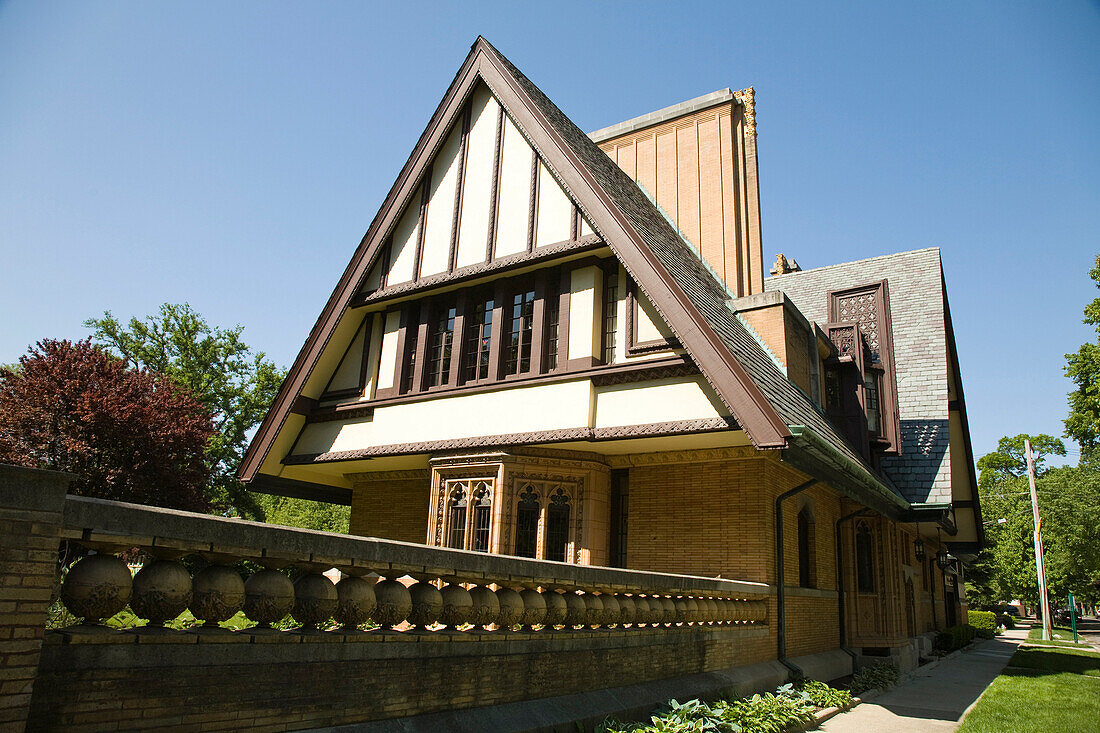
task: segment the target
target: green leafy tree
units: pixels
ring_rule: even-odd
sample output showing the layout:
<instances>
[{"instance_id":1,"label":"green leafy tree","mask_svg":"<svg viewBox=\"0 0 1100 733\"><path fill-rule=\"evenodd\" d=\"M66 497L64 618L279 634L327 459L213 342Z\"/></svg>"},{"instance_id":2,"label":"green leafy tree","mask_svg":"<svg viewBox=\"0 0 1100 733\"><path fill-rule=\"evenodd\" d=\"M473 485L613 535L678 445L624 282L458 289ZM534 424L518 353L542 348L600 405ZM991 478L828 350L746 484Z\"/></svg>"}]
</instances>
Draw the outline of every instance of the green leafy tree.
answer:
<instances>
[{"instance_id":1,"label":"green leafy tree","mask_svg":"<svg viewBox=\"0 0 1100 733\"><path fill-rule=\"evenodd\" d=\"M262 519L264 515L253 494L234 476L251 432L262 419L277 392L285 373L268 360L263 352L255 352L240 338L244 328L239 325L226 329L210 325L187 304L163 304L157 314L143 319L131 318L125 326L108 311L100 318L89 319L84 325L92 329L95 342L131 362L168 377L194 394L213 417L216 434L208 441L205 454L211 477L207 493L213 509L225 513L234 513L247 518Z\"/></svg>"},{"instance_id":2,"label":"green leafy tree","mask_svg":"<svg viewBox=\"0 0 1100 733\"><path fill-rule=\"evenodd\" d=\"M344 534L349 531L350 507L314 501L256 493L254 496L263 513L266 522L285 526L300 527Z\"/></svg>"},{"instance_id":3,"label":"green leafy tree","mask_svg":"<svg viewBox=\"0 0 1100 733\"><path fill-rule=\"evenodd\" d=\"M1068 395L1069 413L1065 421L1065 434L1079 444L1083 455L1091 456L1100 438L1100 342L1090 342L1080 346L1077 352L1066 355L1067 362L1065 372L1075 385L1075 389ZM1093 299L1085 308L1083 322L1094 327L1100 337L1100 297ZM1098 255L1089 274L1096 285L1100 288L1100 255Z\"/></svg>"}]
</instances>

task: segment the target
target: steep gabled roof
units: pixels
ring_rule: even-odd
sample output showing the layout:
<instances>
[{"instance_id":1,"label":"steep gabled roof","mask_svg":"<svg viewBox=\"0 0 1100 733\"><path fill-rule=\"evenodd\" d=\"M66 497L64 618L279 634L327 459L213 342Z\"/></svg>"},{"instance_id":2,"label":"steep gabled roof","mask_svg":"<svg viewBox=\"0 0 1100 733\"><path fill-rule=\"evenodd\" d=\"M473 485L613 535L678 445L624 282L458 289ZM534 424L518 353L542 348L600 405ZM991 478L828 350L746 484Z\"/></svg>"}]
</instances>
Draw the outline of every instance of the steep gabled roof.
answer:
<instances>
[{"instance_id":1,"label":"steep gabled roof","mask_svg":"<svg viewBox=\"0 0 1100 733\"><path fill-rule=\"evenodd\" d=\"M479 36L351 260L297 358L243 460L238 475L247 482L254 477L328 341L425 170L478 79L485 83L590 223L606 241L700 369L704 377L757 448L788 449L807 429L865 481L891 493L799 389L789 382L727 305L730 294L636 183L612 161L532 83L484 39ZM799 426L796 436L788 426Z\"/></svg>"}]
</instances>

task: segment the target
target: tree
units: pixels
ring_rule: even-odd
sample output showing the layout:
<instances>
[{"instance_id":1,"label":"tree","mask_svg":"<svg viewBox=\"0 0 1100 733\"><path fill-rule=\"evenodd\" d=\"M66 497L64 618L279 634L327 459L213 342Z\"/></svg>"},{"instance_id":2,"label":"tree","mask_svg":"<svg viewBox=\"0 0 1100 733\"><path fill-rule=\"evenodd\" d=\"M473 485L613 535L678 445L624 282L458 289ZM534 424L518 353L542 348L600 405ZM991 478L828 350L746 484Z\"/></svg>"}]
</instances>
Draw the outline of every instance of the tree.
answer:
<instances>
[{"instance_id":1,"label":"tree","mask_svg":"<svg viewBox=\"0 0 1100 733\"><path fill-rule=\"evenodd\" d=\"M1100 544L1100 473L1093 464L1086 462L1077 467L1046 468L1044 459L1050 455L1065 455L1065 448L1061 441L1048 435L1019 435L1001 439L995 452L982 457L977 463L980 470L979 491L983 515L990 520L986 530L987 544L968 574L974 597L983 603L1020 598L1035 606L1038 598L1033 539L1034 527L1023 446L1025 437L1031 440L1036 467L1039 505L1042 523L1049 592L1055 604L1071 590L1088 604L1100 599L1094 581L1100 578L1100 555L1094 551Z\"/></svg>"},{"instance_id":2,"label":"tree","mask_svg":"<svg viewBox=\"0 0 1100 733\"><path fill-rule=\"evenodd\" d=\"M210 476L208 492L213 509L261 520L264 514L255 497L236 477L235 472L246 448L248 436L265 415L285 375L261 352L254 352L241 339L242 325L226 329L211 326L186 303L161 305L157 314L141 320L132 317L126 327L108 311L100 318L87 320L84 325L93 329L93 340L122 357L148 369L168 376L179 385L190 390L212 415L216 432L207 445L205 454Z\"/></svg>"},{"instance_id":3,"label":"tree","mask_svg":"<svg viewBox=\"0 0 1100 733\"><path fill-rule=\"evenodd\" d=\"M1083 455L1089 457L1095 449L1100 438L1100 343L1090 342L1081 346L1076 353L1066 355L1067 362L1065 372L1075 385L1075 390L1068 394L1069 412L1065 422L1065 434L1079 444ZM1085 308L1083 322L1094 327L1100 336L1100 297L1093 299ZM1089 274L1093 281L1100 287L1100 255L1098 255Z\"/></svg>"},{"instance_id":4,"label":"tree","mask_svg":"<svg viewBox=\"0 0 1100 733\"><path fill-rule=\"evenodd\" d=\"M265 494L253 493L255 498L263 513L264 521L274 524L312 529L344 534L349 531L350 507L322 502Z\"/></svg>"},{"instance_id":5,"label":"tree","mask_svg":"<svg viewBox=\"0 0 1100 733\"><path fill-rule=\"evenodd\" d=\"M203 459L204 448L214 432L209 413L199 401L166 377L134 368L84 340L79 342L42 340L20 359L19 369L0 368L0 462L72 472L78 476L69 490L83 495L197 511L207 510L205 489L210 473Z\"/></svg>"}]
</instances>

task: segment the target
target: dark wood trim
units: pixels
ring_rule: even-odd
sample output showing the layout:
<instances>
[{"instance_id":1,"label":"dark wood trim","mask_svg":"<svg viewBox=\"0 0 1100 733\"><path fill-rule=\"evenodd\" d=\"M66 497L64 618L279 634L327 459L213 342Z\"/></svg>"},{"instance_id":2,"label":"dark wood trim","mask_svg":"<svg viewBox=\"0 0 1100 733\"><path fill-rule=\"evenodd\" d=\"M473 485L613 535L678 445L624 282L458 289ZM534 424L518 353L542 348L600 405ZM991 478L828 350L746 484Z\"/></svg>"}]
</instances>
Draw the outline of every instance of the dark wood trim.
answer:
<instances>
[{"instance_id":1,"label":"dark wood trim","mask_svg":"<svg viewBox=\"0 0 1100 733\"><path fill-rule=\"evenodd\" d=\"M529 209L528 228L527 251L533 252L535 248L538 210L539 182L539 157L537 151L532 150L532 168Z\"/></svg>"},{"instance_id":2,"label":"dark wood trim","mask_svg":"<svg viewBox=\"0 0 1100 733\"><path fill-rule=\"evenodd\" d=\"M560 270L560 278L558 344L557 371L563 371L568 368L569 355L570 305L572 269L563 266Z\"/></svg>"},{"instance_id":3,"label":"dark wood trim","mask_svg":"<svg viewBox=\"0 0 1100 733\"><path fill-rule=\"evenodd\" d=\"M379 282L379 290L385 289L388 283L390 264L390 260L392 253L392 236L388 236L381 252L380 259L382 270L381 276Z\"/></svg>"},{"instance_id":4,"label":"dark wood trim","mask_svg":"<svg viewBox=\"0 0 1100 733\"><path fill-rule=\"evenodd\" d=\"M504 345L503 335L507 310L507 306L505 302L507 291L503 279L493 282L493 299L494 303L493 316L493 328L490 340L490 347L489 380L497 383L503 379L502 367L503 363L502 352Z\"/></svg>"},{"instance_id":5,"label":"dark wood trim","mask_svg":"<svg viewBox=\"0 0 1100 733\"><path fill-rule=\"evenodd\" d=\"M627 276L626 309L626 324L625 328L626 338L625 351L628 356L634 356L680 348L679 342L675 339L655 339L643 342L638 342L638 324L640 305L637 295L636 286L632 278Z\"/></svg>"},{"instance_id":6,"label":"dark wood trim","mask_svg":"<svg viewBox=\"0 0 1100 733\"><path fill-rule=\"evenodd\" d=\"M400 317L396 348L393 384L388 388L376 390L376 398L384 398L399 395L406 380L407 361L405 357L407 349L407 337L412 317L412 310L416 303L406 303L400 310Z\"/></svg>"},{"instance_id":7,"label":"dark wood trim","mask_svg":"<svg viewBox=\"0 0 1100 733\"><path fill-rule=\"evenodd\" d=\"M673 356L668 358L656 359L614 365L590 364L574 370L542 374L531 373L513 376L505 380L476 382L402 395L393 395L368 401L356 400L337 405L316 408L308 414L312 417L322 415L327 420L333 411L357 409L362 410L372 410L377 407L412 403L432 399L502 390L522 386L529 386L588 378L599 386L694 375L699 373L698 368L687 357Z\"/></svg>"},{"instance_id":8,"label":"dark wood trim","mask_svg":"<svg viewBox=\"0 0 1100 733\"><path fill-rule=\"evenodd\" d=\"M348 389L325 391L318 399L319 402L324 402L343 399L348 397L361 395L361 390L358 388L346 388Z\"/></svg>"},{"instance_id":9,"label":"dark wood trim","mask_svg":"<svg viewBox=\"0 0 1100 733\"><path fill-rule=\"evenodd\" d=\"M600 348L597 357L602 363L606 363L604 356L608 350L606 327L607 311L608 307L607 298L607 281L614 274L616 281L616 290L618 290L619 261L611 257L610 260L603 260L599 265L602 275L599 291L600 299L597 310L599 314L597 324L600 335ZM616 325L615 332L617 336L619 324L616 312ZM618 299L618 293L616 293L615 307L617 311Z\"/></svg>"},{"instance_id":10,"label":"dark wood trim","mask_svg":"<svg viewBox=\"0 0 1100 733\"><path fill-rule=\"evenodd\" d=\"M597 235L589 235L582 239L575 241L568 241L543 246L532 252L525 251L497 259L491 262L484 262L460 268L451 273L443 273L423 278L418 281L410 281L372 292L357 295L348 304L348 308L356 308L430 290L434 288L460 283L479 278L505 273L511 270L559 258L567 254L604 248L607 244Z\"/></svg>"},{"instance_id":11,"label":"dark wood trim","mask_svg":"<svg viewBox=\"0 0 1100 733\"><path fill-rule=\"evenodd\" d=\"M250 484L248 488L252 491L293 498L304 499L347 506L351 506L352 496L352 490L345 488L332 486L299 480L258 474Z\"/></svg>"},{"instance_id":12,"label":"dark wood trim","mask_svg":"<svg viewBox=\"0 0 1100 733\"><path fill-rule=\"evenodd\" d=\"M419 306L419 319L416 325L417 331L416 352L413 366L412 385L409 392L420 392L426 388L425 365L428 359L429 345L431 330L431 325L434 320L439 303L421 302Z\"/></svg>"},{"instance_id":13,"label":"dark wood trim","mask_svg":"<svg viewBox=\"0 0 1100 733\"><path fill-rule=\"evenodd\" d=\"M546 334L546 313L547 281L548 269L543 269L535 273L534 284L534 302L532 310L532 334L529 355L532 373L545 373L543 359Z\"/></svg>"},{"instance_id":14,"label":"dark wood trim","mask_svg":"<svg viewBox=\"0 0 1100 733\"><path fill-rule=\"evenodd\" d=\"M448 440L375 446L365 449L314 454L290 454L283 459L284 465L306 465L361 460L382 456L409 455L482 447L577 441L596 442L733 430L740 429L735 421L728 418L709 418L703 419L598 428L573 428L505 434Z\"/></svg>"},{"instance_id":15,"label":"dark wood trim","mask_svg":"<svg viewBox=\"0 0 1100 733\"><path fill-rule=\"evenodd\" d=\"M604 366L603 360L594 356L585 356L567 360L566 367L567 371L574 371L585 370Z\"/></svg>"},{"instance_id":16,"label":"dark wood trim","mask_svg":"<svg viewBox=\"0 0 1100 733\"><path fill-rule=\"evenodd\" d=\"M455 193L455 198L450 240L447 271L452 272L456 269L457 252L463 195L465 166L468 153L468 141L470 129L472 109L472 104L467 102L463 116L463 124L461 134L460 148Z\"/></svg>"},{"instance_id":17,"label":"dark wood trim","mask_svg":"<svg viewBox=\"0 0 1100 733\"><path fill-rule=\"evenodd\" d=\"M957 399L953 400L948 400L948 406L949 412L961 412L962 408L962 404L960 400Z\"/></svg>"},{"instance_id":18,"label":"dark wood trim","mask_svg":"<svg viewBox=\"0 0 1100 733\"><path fill-rule=\"evenodd\" d=\"M573 241L579 238L580 225L579 224L579 210L575 203L572 205L570 237Z\"/></svg>"},{"instance_id":19,"label":"dark wood trim","mask_svg":"<svg viewBox=\"0 0 1100 733\"><path fill-rule=\"evenodd\" d=\"M305 416L310 414L317 409L319 400L302 395L299 395L291 406L290 411L293 414L301 415Z\"/></svg>"},{"instance_id":20,"label":"dark wood trim","mask_svg":"<svg viewBox=\"0 0 1100 733\"><path fill-rule=\"evenodd\" d=\"M324 422L373 417L375 404L366 405L359 401L349 403L315 409L307 417L306 423L310 424Z\"/></svg>"},{"instance_id":21,"label":"dark wood trim","mask_svg":"<svg viewBox=\"0 0 1100 733\"><path fill-rule=\"evenodd\" d=\"M425 172L422 185L419 216L419 222L415 252L414 267L412 282L420 280L422 269L422 262L427 222L426 218L432 185L433 165L429 164Z\"/></svg>"}]
</instances>

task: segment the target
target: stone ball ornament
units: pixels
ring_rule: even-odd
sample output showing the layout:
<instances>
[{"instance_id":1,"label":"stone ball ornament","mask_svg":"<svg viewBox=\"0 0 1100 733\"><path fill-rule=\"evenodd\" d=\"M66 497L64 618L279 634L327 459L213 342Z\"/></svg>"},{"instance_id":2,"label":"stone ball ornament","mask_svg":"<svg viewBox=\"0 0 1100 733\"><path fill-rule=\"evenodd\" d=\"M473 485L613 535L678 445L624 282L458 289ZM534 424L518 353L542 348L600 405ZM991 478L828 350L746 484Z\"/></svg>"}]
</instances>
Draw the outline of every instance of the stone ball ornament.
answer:
<instances>
[{"instance_id":1,"label":"stone ball ornament","mask_svg":"<svg viewBox=\"0 0 1100 733\"><path fill-rule=\"evenodd\" d=\"M508 629L512 626L521 623L524 607L523 599L518 592L511 588L502 587L495 590L500 606L499 614L496 622L499 629Z\"/></svg>"},{"instance_id":2,"label":"stone ball ornament","mask_svg":"<svg viewBox=\"0 0 1100 733\"><path fill-rule=\"evenodd\" d=\"M376 603L374 584L361 577L346 576L336 584L337 598L337 604L334 616L344 629L353 629L368 621L375 609Z\"/></svg>"},{"instance_id":3,"label":"stone ball ornament","mask_svg":"<svg viewBox=\"0 0 1100 733\"><path fill-rule=\"evenodd\" d=\"M585 625L587 623L588 607L583 596L574 592L567 592L564 596L567 607L567 611L564 625L572 627Z\"/></svg>"},{"instance_id":4,"label":"stone ball ornament","mask_svg":"<svg viewBox=\"0 0 1100 733\"><path fill-rule=\"evenodd\" d=\"M192 598L192 583L190 574L182 564L174 560L156 560L143 566L132 580L131 608L138 617L147 619L149 627L163 627L165 622L176 618L188 607Z\"/></svg>"},{"instance_id":5,"label":"stone ball ornament","mask_svg":"<svg viewBox=\"0 0 1100 733\"><path fill-rule=\"evenodd\" d=\"M567 616L567 605L566 598L562 593L549 589L545 589L542 593L547 611L546 618L544 622L546 626L559 626L564 624Z\"/></svg>"},{"instance_id":6,"label":"stone ball ornament","mask_svg":"<svg viewBox=\"0 0 1100 733\"><path fill-rule=\"evenodd\" d=\"M126 563L113 555L97 554L84 557L68 570L59 595L66 608L76 616L83 617L88 624L109 618L123 609L131 597L132 586L131 573Z\"/></svg>"},{"instance_id":7,"label":"stone ball ornament","mask_svg":"<svg viewBox=\"0 0 1100 733\"><path fill-rule=\"evenodd\" d=\"M394 579L387 579L377 583L374 587L376 606L374 613L374 619L381 627L391 629L400 624L407 618L412 608L412 599L408 589L405 585Z\"/></svg>"},{"instance_id":8,"label":"stone ball ornament","mask_svg":"<svg viewBox=\"0 0 1100 733\"><path fill-rule=\"evenodd\" d=\"M439 622L448 628L454 629L469 622L473 614L473 599L470 592L460 584L451 583L441 588L442 604L442 611L439 617Z\"/></svg>"},{"instance_id":9,"label":"stone ball ornament","mask_svg":"<svg viewBox=\"0 0 1100 733\"><path fill-rule=\"evenodd\" d=\"M523 610L520 622L523 626L529 629L535 626L544 624L548 615L546 601L543 595L536 590L528 588L520 592L521 599L523 604Z\"/></svg>"},{"instance_id":10,"label":"stone ball ornament","mask_svg":"<svg viewBox=\"0 0 1100 733\"><path fill-rule=\"evenodd\" d=\"M621 607L616 597L611 594L603 594L599 597L603 605L602 624L606 626L618 625L620 622Z\"/></svg>"},{"instance_id":11,"label":"stone ball ornament","mask_svg":"<svg viewBox=\"0 0 1100 733\"><path fill-rule=\"evenodd\" d=\"M306 628L315 629L329 620L335 613L338 601L336 588L330 579L319 573L307 573L294 582L294 603L291 615Z\"/></svg>"},{"instance_id":12,"label":"stone ball ornament","mask_svg":"<svg viewBox=\"0 0 1100 733\"><path fill-rule=\"evenodd\" d=\"M293 609L295 596L294 586L287 575L275 569L266 569L255 573L244 582L245 598L243 609L247 617L256 622L259 628L270 628L272 624L281 620Z\"/></svg>"},{"instance_id":13,"label":"stone ball ornament","mask_svg":"<svg viewBox=\"0 0 1100 733\"><path fill-rule=\"evenodd\" d=\"M620 608L620 614L619 623L622 625L633 624L637 614L636 604L634 598L630 596L620 594L615 596Z\"/></svg>"},{"instance_id":14,"label":"stone ball ornament","mask_svg":"<svg viewBox=\"0 0 1100 733\"><path fill-rule=\"evenodd\" d=\"M676 606L672 598L667 596L660 596L659 600L662 607L662 615L661 622L666 625L670 625L676 621L677 611Z\"/></svg>"},{"instance_id":15,"label":"stone ball ornament","mask_svg":"<svg viewBox=\"0 0 1100 733\"><path fill-rule=\"evenodd\" d=\"M470 590L472 609L469 622L482 629L496 622L500 614L500 602L496 593L485 585L478 585Z\"/></svg>"},{"instance_id":16,"label":"stone ball ornament","mask_svg":"<svg viewBox=\"0 0 1100 733\"><path fill-rule=\"evenodd\" d=\"M419 581L409 588L411 603L411 609L407 618L409 622L419 629L423 629L435 623L439 619L443 609L443 598L440 590L429 582Z\"/></svg>"},{"instance_id":17,"label":"stone ball ornament","mask_svg":"<svg viewBox=\"0 0 1100 733\"><path fill-rule=\"evenodd\" d=\"M584 592L583 599L587 610L586 619L584 624L592 628L597 628L604 623L604 605L600 597L594 593Z\"/></svg>"},{"instance_id":18,"label":"stone ball ornament","mask_svg":"<svg viewBox=\"0 0 1100 733\"><path fill-rule=\"evenodd\" d=\"M234 568L223 565L209 565L196 574L192 582L193 594L190 610L196 618L204 621L204 627L216 627L220 621L228 620L243 608L245 600L245 586L239 574Z\"/></svg>"}]
</instances>

